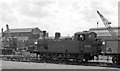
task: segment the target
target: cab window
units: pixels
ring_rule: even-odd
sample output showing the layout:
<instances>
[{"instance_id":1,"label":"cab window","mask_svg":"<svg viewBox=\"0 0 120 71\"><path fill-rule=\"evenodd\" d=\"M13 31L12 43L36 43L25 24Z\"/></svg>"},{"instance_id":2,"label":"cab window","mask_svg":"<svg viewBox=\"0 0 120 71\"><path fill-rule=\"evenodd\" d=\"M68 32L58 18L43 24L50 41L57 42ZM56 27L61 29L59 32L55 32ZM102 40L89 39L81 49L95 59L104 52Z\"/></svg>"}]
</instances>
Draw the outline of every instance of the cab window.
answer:
<instances>
[{"instance_id":1,"label":"cab window","mask_svg":"<svg viewBox=\"0 0 120 71\"><path fill-rule=\"evenodd\" d=\"M78 38L78 40L82 41L85 40L85 36L83 35L79 35Z\"/></svg>"},{"instance_id":2,"label":"cab window","mask_svg":"<svg viewBox=\"0 0 120 71\"><path fill-rule=\"evenodd\" d=\"M89 38L93 38L92 37L89 33Z\"/></svg>"}]
</instances>

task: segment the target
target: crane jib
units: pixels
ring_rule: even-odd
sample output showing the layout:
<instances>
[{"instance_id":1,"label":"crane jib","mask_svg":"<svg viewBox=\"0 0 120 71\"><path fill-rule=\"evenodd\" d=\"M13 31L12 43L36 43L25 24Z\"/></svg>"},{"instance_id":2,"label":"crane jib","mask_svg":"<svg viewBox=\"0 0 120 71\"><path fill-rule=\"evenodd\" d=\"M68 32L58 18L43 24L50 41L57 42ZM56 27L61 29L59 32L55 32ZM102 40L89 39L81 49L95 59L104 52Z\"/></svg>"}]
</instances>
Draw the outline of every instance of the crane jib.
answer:
<instances>
[{"instance_id":1,"label":"crane jib","mask_svg":"<svg viewBox=\"0 0 120 71\"><path fill-rule=\"evenodd\" d=\"M105 26L107 30L108 30L112 37L117 37L117 34L116 33L110 25L112 23L110 22L98 11L97 12Z\"/></svg>"}]
</instances>

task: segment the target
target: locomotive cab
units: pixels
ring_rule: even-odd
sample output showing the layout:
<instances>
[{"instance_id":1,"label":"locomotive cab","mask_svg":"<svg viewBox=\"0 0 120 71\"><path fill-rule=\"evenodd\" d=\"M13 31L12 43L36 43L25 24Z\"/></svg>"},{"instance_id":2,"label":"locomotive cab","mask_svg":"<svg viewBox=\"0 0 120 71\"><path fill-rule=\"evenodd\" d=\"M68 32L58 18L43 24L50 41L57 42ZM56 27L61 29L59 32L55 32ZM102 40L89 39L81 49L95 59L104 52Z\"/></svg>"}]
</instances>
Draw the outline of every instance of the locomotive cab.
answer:
<instances>
[{"instance_id":1,"label":"locomotive cab","mask_svg":"<svg viewBox=\"0 0 120 71\"><path fill-rule=\"evenodd\" d=\"M94 39L96 38L97 34L93 32L89 32L85 31L86 32L78 32L74 34L74 39L77 40L81 41L85 41L89 40Z\"/></svg>"},{"instance_id":2,"label":"locomotive cab","mask_svg":"<svg viewBox=\"0 0 120 71\"><path fill-rule=\"evenodd\" d=\"M84 53L84 57L85 61L86 61L94 59L94 56L98 56L101 52L102 40L101 42L98 38L97 40L97 34L94 32L90 32L84 31L86 32L79 32L75 33L74 38L75 40L79 41L80 47L80 52Z\"/></svg>"},{"instance_id":3,"label":"locomotive cab","mask_svg":"<svg viewBox=\"0 0 120 71\"><path fill-rule=\"evenodd\" d=\"M102 44L102 42L98 39L97 38L97 34L93 32L89 32L85 31L86 32L78 32L74 34L74 40L80 41L80 46L81 50L80 51L87 53L95 53L102 52L100 50L102 49L100 48Z\"/></svg>"},{"instance_id":4,"label":"locomotive cab","mask_svg":"<svg viewBox=\"0 0 120 71\"><path fill-rule=\"evenodd\" d=\"M81 41L85 40L85 34L81 33L82 32L78 32L74 34L74 40L78 40Z\"/></svg>"}]
</instances>

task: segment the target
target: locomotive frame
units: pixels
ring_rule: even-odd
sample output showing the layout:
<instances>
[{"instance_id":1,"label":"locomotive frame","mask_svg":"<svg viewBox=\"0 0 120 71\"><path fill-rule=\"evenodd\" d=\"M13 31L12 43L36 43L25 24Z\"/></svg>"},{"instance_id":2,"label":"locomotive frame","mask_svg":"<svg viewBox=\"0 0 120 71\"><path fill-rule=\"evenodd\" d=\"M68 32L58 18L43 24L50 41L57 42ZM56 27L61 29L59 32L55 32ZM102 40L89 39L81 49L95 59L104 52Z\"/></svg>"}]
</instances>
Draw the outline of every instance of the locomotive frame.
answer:
<instances>
[{"instance_id":1,"label":"locomotive frame","mask_svg":"<svg viewBox=\"0 0 120 71\"><path fill-rule=\"evenodd\" d=\"M87 60L92 60L94 59L94 55L95 56L99 57L98 56L101 52L102 41L96 38L97 34L93 32L78 32L74 34L74 39L72 40L68 39L68 40L64 39L60 39L59 40L60 36L56 38L58 39L47 39L43 37L43 39L39 39L37 42L37 44L34 44L34 47L29 47L28 51L32 53L36 53L38 60L39 60L43 61L42 60L46 61L50 60L50 61L54 60L54 61L56 60L60 62L69 61L85 62L89 61Z\"/></svg>"}]
</instances>

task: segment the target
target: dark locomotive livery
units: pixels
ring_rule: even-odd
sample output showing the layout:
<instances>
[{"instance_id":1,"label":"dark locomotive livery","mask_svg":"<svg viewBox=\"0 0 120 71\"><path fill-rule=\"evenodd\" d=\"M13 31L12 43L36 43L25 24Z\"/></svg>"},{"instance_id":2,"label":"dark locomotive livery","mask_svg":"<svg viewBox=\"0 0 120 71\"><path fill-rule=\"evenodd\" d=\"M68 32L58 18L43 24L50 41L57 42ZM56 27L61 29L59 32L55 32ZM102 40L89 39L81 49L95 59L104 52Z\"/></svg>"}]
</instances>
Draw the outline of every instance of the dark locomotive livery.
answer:
<instances>
[{"instance_id":1,"label":"dark locomotive livery","mask_svg":"<svg viewBox=\"0 0 120 71\"><path fill-rule=\"evenodd\" d=\"M69 39L65 38L66 39L60 39L60 33L56 33L56 35L54 39L48 39L43 37L43 39L39 39L33 47L29 47L28 50L28 51L32 53L36 53L38 58L38 59L43 60L58 60L63 61L67 60L80 61L80 62L83 61L87 62L89 60L93 60L94 58L94 56L98 56L101 52L102 41L96 38L97 36L97 34L93 32L89 32L85 31L86 32L78 32L74 34L74 38L73 39Z\"/></svg>"}]
</instances>

